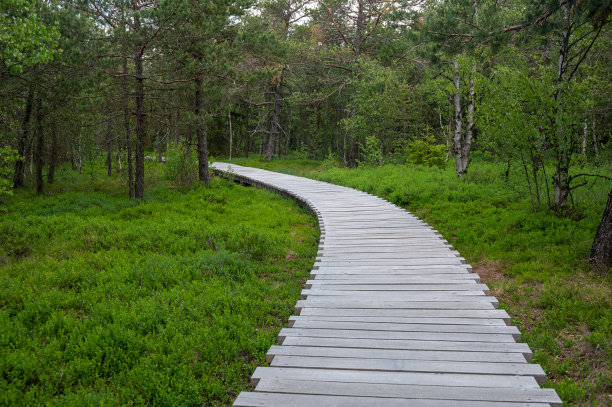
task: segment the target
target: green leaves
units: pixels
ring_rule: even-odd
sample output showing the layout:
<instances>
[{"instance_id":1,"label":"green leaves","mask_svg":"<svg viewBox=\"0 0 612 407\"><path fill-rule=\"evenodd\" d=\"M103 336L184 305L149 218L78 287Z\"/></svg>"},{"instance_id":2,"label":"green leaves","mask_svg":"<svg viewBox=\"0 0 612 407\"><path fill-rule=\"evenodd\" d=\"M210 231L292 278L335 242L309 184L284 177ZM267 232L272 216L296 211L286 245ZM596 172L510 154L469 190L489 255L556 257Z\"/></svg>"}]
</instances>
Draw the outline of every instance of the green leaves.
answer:
<instances>
[{"instance_id":1,"label":"green leaves","mask_svg":"<svg viewBox=\"0 0 612 407\"><path fill-rule=\"evenodd\" d=\"M7 0L0 2L0 59L12 73L17 74L21 73L25 67L33 66L39 63L49 63L58 52L59 29L55 26L47 26L42 22L35 2L27 0Z\"/></svg>"},{"instance_id":2,"label":"green leaves","mask_svg":"<svg viewBox=\"0 0 612 407\"><path fill-rule=\"evenodd\" d=\"M3 195L12 195L12 184L10 178L13 173L13 163L19 159L19 157L16 150L9 146L0 147L0 197Z\"/></svg>"}]
</instances>

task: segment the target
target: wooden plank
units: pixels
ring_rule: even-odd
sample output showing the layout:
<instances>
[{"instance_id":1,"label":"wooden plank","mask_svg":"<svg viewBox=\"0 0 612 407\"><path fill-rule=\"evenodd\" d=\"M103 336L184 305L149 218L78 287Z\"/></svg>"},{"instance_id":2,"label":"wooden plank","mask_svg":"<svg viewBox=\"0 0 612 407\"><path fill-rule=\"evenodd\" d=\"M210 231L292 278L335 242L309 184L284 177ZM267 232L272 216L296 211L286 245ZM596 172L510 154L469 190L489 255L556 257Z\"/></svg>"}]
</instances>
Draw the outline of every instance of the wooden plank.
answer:
<instances>
[{"instance_id":1,"label":"wooden plank","mask_svg":"<svg viewBox=\"0 0 612 407\"><path fill-rule=\"evenodd\" d=\"M330 276L327 278L343 278L346 276L354 276L357 278L377 276L393 278L394 277L428 277L428 275L439 275L446 272L449 276L464 274L472 274L470 269L463 267L444 268L444 266L434 268L424 267L379 267L375 266L359 267L318 267L311 271L311 278L315 278L325 276Z\"/></svg>"},{"instance_id":2,"label":"wooden plank","mask_svg":"<svg viewBox=\"0 0 612 407\"><path fill-rule=\"evenodd\" d=\"M291 367L325 369L346 369L355 371L413 372L471 374L532 376L541 384L545 381L545 374L540 365L524 363L500 363L457 361L440 361L388 359L333 357L287 356L279 355L272 360L271 367Z\"/></svg>"},{"instance_id":3,"label":"wooden plank","mask_svg":"<svg viewBox=\"0 0 612 407\"><path fill-rule=\"evenodd\" d=\"M521 403L549 403L554 406L561 406L561 401L553 389L521 389L465 387L429 386L386 384L354 383L335 382L262 379L258 383L256 391L269 392L328 395L393 398L427 400L467 401Z\"/></svg>"},{"instance_id":4,"label":"wooden plank","mask_svg":"<svg viewBox=\"0 0 612 407\"><path fill-rule=\"evenodd\" d=\"M354 282L343 280L328 280L320 281L310 280L305 283L307 289L314 290L338 290L361 291L417 291L424 292L433 291L478 291L480 292L489 291L488 285L482 284L476 284L472 281L463 282L459 280L452 283L447 280L436 284L424 284L400 282L396 284L386 284L381 282L377 283L366 283Z\"/></svg>"},{"instance_id":5,"label":"wooden plank","mask_svg":"<svg viewBox=\"0 0 612 407\"><path fill-rule=\"evenodd\" d=\"M452 257L442 257L438 258L418 257L407 259L390 259L386 260L382 259L366 260L351 260L347 261L341 260L327 260L320 262L319 267L323 266L330 267L355 267L374 266L380 268L390 266L405 267L406 265L421 266L457 265L462 264L460 258L454 256Z\"/></svg>"},{"instance_id":6,"label":"wooden plank","mask_svg":"<svg viewBox=\"0 0 612 407\"><path fill-rule=\"evenodd\" d=\"M342 322L361 322L378 323L403 324L442 324L459 325L506 326L506 322L502 319L468 318L431 318L421 317L409 318L386 316L318 316L289 316L289 326L292 328L296 321L314 322L315 321Z\"/></svg>"},{"instance_id":7,"label":"wooden plank","mask_svg":"<svg viewBox=\"0 0 612 407\"><path fill-rule=\"evenodd\" d=\"M331 287L323 288L317 287L310 289L304 289L301 294L302 299L309 298L338 297L337 296L356 298L365 298L373 300L379 300L377 299L416 301L414 300L435 301L480 301L486 298L487 302L497 302L496 298L488 296L482 291L478 290L440 291L427 291L401 290L398 285L398 290L352 290L348 289L340 290L336 290Z\"/></svg>"},{"instance_id":8,"label":"wooden plank","mask_svg":"<svg viewBox=\"0 0 612 407\"><path fill-rule=\"evenodd\" d=\"M345 264L327 265L320 264L316 266L317 274L375 274L392 275L396 274L415 275L420 275L425 276L429 274L452 273L471 273L471 267L462 264L440 265L393 265L359 264L347 265Z\"/></svg>"},{"instance_id":9,"label":"wooden plank","mask_svg":"<svg viewBox=\"0 0 612 407\"><path fill-rule=\"evenodd\" d=\"M356 407L548 407L550 404L540 403L498 403L470 401L466 402L454 400L429 400L367 397L311 395L256 392L242 392L232 406L239 407Z\"/></svg>"},{"instance_id":10,"label":"wooden plank","mask_svg":"<svg viewBox=\"0 0 612 407\"><path fill-rule=\"evenodd\" d=\"M389 284L395 282L399 284L403 283L436 284L440 282L459 283L463 284L472 283L478 283L480 280L479 274L471 273L427 274L428 275L391 275L369 274L329 274L321 273L315 278L307 281L313 283L321 283L338 281L362 284Z\"/></svg>"},{"instance_id":11,"label":"wooden plank","mask_svg":"<svg viewBox=\"0 0 612 407\"><path fill-rule=\"evenodd\" d=\"M423 250L411 251L404 251L393 253L340 253L334 254L324 251L320 259L321 262L352 262L364 260L371 262L382 260L384 262L395 262L398 260L405 260L408 265L415 259L437 259L435 260L450 258L454 259L458 257L447 248L441 248L438 250L427 251Z\"/></svg>"},{"instance_id":12,"label":"wooden plank","mask_svg":"<svg viewBox=\"0 0 612 407\"><path fill-rule=\"evenodd\" d=\"M447 340L404 340L382 339L338 338L308 337L304 336L300 337L292 336L287 336L283 342L283 346L306 346L329 347L364 348L377 349L393 349L416 350L447 351L484 352L492 352L521 353L528 361L532 359L532 353L527 344L523 343L509 342L500 343L490 342L459 342Z\"/></svg>"},{"instance_id":13,"label":"wooden plank","mask_svg":"<svg viewBox=\"0 0 612 407\"><path fill-rule=\"evenodd\" d=\"M437 318L441 317L450 318L501 318L506 322L510 322L510 318L506 311L501 309L477 310L468 310L446 309L442 310L408 309L375 309L353 308L334 309L309 307L302 309L301 316L360 316L383 317L418 318Z\"/></svg>"},{"instance_id":14,"label":"wooden plank","mask_svg":"<svg viewBox=\"0 0 612 407\"><path fill-rule=\"evenodd\" d=\"M288 336L297 336L335 338L365 339L402 340L446 341L468 342L487 342L502 343L507 342L514 343L515 341L512 335L500 334L488 334L454 333L422 332L385 331L332 329L298 328L282 328L278 336L280 343Z\"/></svg>"},{"instance_id":15,"label":"wooden plank","mask_svg":"<svg viewBox=\"0 0 612 407\"><path fill-rule=\"evenodd\" d=\"M288 368L274 367L257 367L252 377L252 381L255 386L260 379L310 380L334 382L351 382L355 383L425 385L455 387L468 387L476 384L480 387L523 388L538 389L539 385L533 377L529 376L499 375L440 373L393 372L354 370L329 369Z\"/></svg>"},{"instance_id":16,"label":"wooden plank","mask_svg":"<svg viewBox=\"0 0 612 407\"><path fill-rule=\"evenodd\" d=\"M388 309L392 309L453 310L481 310L494 309L496 304L483 296L481 301L473 301L468 298L463 301L453 299L453 301L398 301L372 300L356 298L337 297L327 298L315 298L297 301L295 309L298 314L304 307L321 308L331 308L335 309L344 308Z\"/></svg>"},{"instance_id":17,"label":"wooden plank","mask_svg":"<svg viewBox=\"0 0 612 407\"><path fill-rule=\"evenodd\" d=\"M326 329L357 330L409 332L429 332L462 333L495 334L512 335L515 340L520 340L520 332L515 326L499 325L467 325L445 324L404 324L373 322L352 322L330 321L298 320L293 323L293 328Z\"/></svg>"},{"instance_id":18,"label":"wooden plank","mask_svg":"<svg viewBox=\"0 0 612 407\"><path fill-rule=\"evenodd\" d=\"M521 353L486 352L444 351L423 351L388 349L356 348L330 347L298 346L279 346L273 345L268 351L266 357L266 362L271 363L274 357L278 355L289 356L295 356L349 358L404 360L452 361L488 362L493 363L503 362L508 363L527 363L525 358Z\"/></svg>"}]
</instances>

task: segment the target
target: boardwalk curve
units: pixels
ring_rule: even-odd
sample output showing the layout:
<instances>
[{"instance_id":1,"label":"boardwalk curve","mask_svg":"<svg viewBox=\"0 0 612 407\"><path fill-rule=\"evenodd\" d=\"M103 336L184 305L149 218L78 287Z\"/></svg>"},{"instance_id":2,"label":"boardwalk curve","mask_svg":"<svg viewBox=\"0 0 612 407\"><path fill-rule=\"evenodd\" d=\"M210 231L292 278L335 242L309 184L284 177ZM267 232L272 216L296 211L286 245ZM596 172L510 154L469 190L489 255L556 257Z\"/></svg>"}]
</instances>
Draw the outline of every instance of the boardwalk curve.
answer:
<instances>
[{"instance_id":1,"label":"boardwalk curve","mask_svg":"<svg viewBox=\"0 0 612 407\"><path fill-rule=\"evenodd\" d=\"M234 402L235 407L259 406L374 407L379 406L474 407L561 406L561 401L553 389L540 389L546 375L539 365L527 363L533 355L527 344L520 343L520 333L504 310L497 309L497 299L489 295L488 288L437 231L408 212L380 198L353 189L299 177L225 163L214 163L214 172L232 174L236 181L277 192L307 207L318 217L321 236L316 262L287 327L280 331L278 346L272 346L267 354L268 367L257 367L252 377L254 392L242 392Z\"/></svg>"}]
</instances>

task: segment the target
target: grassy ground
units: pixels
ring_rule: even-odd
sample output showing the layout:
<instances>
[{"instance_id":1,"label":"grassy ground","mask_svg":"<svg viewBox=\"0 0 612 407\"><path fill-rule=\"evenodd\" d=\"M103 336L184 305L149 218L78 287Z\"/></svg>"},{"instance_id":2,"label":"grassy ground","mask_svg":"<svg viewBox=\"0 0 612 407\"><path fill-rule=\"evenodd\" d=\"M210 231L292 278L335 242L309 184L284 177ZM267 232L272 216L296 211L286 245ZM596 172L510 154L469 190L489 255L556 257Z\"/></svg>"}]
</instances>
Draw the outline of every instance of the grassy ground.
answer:
<instances>
[{"instance_id":1,"label":"grassy ground","mask_svg":"<svg viewBox=\"0 0 612 407\"><path fill-rule=\"evenodd\" d=\"M548 374L547 386L555 388L567 405L609 405L612 387L612 277L608 270L593 270L586 261L596 229L601 219L610 184L601 182L577 191L575 198L576 204L570 217L559 217L545 210L543 206L534 214L519 173L513 171L507 184L504 179L504 166L475 157L466 180L458 180L451 166L444 169L399 165L389 165L372 168L346 169L336 168L324 169L320 161L285 161L267 162L236 160L237 164L253 166L310 177L363 190L387 199L406 208L438 229L470 262L499 299L501 307L506 308L534 352L534 361L541 364Z\"/></svg>"},{"instance_id":2,"label":"grassy ground","mask_svg":"<svg viewBox=\"0 0 612 407\"><path fill-rule=\"evenodd\" d=\"M58 182L38 198L30 190L20 191L0 204L0 405L96 406L143 405L176 406L227 405L247 384L256 365L264 364L266 352L290 314L316 254L318 234L314 218L293 203L272 194L214 179L210 189L173 189L157 177L149 177L147 197L140 205L126 198L122 178L105 176L101 167L80 175L64 170ZM159 173L153 166L147 173Z\"/></svg>"}]
</instances>

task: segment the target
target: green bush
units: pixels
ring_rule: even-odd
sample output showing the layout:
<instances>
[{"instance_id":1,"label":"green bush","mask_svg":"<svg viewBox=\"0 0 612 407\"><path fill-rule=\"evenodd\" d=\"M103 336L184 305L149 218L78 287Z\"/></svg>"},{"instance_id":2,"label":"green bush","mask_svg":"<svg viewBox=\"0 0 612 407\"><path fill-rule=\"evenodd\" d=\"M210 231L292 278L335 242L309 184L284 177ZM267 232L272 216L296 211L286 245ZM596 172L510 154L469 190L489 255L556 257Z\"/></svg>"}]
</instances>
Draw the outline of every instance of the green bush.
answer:
<instances>
[{"instance_id":1,"label":"green bush","mask_svg":"<svg viewBox=\"0 0 612 407\"><path fill-rule=\"evenodd\" d=\"M180 186L192 185L198 178L198 162L197 157L191 149L187 147L180 147L178 148L169 149L166 153L166 162L163 167L164 176L167 180L175 182Z\"/></svg>"},{"instance_id":2,"label":"green bush","mask_svg":"<svg viewBox=\"0 0 612 407\"><path fill-rule=\"evenodd\" d=\"M359 161L360 166L370 167L375 166L381 164L383 159L379 140L374 136L367 136L365 139L365 143L363 143L362 148L363 159Z\"/></svg>"},{"instance_id":3,"label":"green bush","mask_svg":"<svg viewBox=\"0 0 612 407\"><path fill-rule=\"evenodd\" d=\"M412 164L429 166L427 167L437 166L442 169L446 164L446 146L440 144L436 144L434 138L430 133L430 129L426 128L424 137L421 139L416 139L409 144L407 150L408 157L407 158L407 163Z\"/></svg>"},{"instance_id":4,"label":"green bush","mask_svg":"<svg viewBox=\"0 0 612 407\"><path fill-rule=\"evenodd\" d=\"M0 147L0 196L5 195L11 195L12 193L11 186L12 188L11 178L13 171L13 164L19 157L16 150L9 146Z\"/></svg>"},{"instance_id":5,"label":"green bush","mask_svg":"<svg viewBox=\"0 0 612 407\"><path fill-rule=\"evenodd\" d=\"M321 167L325 170L330 170L328 169L334 168L338 166L338 161L335 155L332 151L331 148L328 148L328 153L326 158L323 162Z\"/></svg>"}]
</instances>

